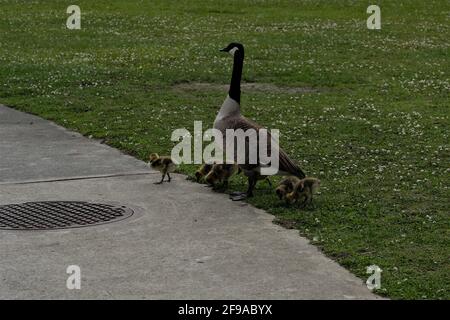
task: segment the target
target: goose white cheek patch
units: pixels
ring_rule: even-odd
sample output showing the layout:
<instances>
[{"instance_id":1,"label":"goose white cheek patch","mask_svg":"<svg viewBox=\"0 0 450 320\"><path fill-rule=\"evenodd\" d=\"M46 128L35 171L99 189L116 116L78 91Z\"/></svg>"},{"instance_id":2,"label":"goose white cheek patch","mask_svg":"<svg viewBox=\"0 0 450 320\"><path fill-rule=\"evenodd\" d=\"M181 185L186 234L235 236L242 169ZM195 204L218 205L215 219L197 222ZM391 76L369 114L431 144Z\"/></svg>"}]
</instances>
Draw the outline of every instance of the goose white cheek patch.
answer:
<instances>
[{"instance_id":1,"label":"goose white cheek patch","mask_svg":"<svg viewBox=\"0 0 450 320\"><path fill-rule=\"evenodd\" d=\"M234 56L235 52L239 49L236 47L233 48L229 51L230 55Z\"/></svg>"}]
</instances>

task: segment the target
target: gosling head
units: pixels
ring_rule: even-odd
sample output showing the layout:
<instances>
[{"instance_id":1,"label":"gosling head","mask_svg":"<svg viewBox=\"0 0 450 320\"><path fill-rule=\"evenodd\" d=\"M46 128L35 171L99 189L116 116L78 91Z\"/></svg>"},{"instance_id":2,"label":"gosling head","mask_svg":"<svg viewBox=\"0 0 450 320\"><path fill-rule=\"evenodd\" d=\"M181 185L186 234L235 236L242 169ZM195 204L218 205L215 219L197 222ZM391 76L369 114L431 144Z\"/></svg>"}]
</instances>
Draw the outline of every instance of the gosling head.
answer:
<instances>
[{"instance_id":1,"label":"gosling head","mask_svg":"<svg viewBox=\"0 0 450 320\"><path fill-rule=\"evenodd\" d=\"M285 185L281 185L277 187L276 192L276 193L280 200L281 200L285 197L287 192L286 187Z\"/></svg>"},{"instance_id":2,"label":"gosling head","mask_svg":"<svg viewBox=\"0 0 450 320\"><path fill-rule=\"evenodd\" d=\"M220 164L214 164L213 166L207 175L206 174L205 180L208 184L213 185L218 181L223 173L223 166Z\"/></svg>"},{"instance_id":3,"label":"gosling head","mask_svg":"<svg viewBox=\"0 0 450 320\"><path fill-rule=\"evenodd\" d=\"M226 47L220 50L220 51L225 52L227 52L234 57L234 56L238 51L243 57L244 53L244 48L242 44L233 42Z\"/></svg>"},{"instance_id":4,"label":"gosling head","mask_svg":"<svg viewBox=\"0 0 450 320\"><path fill-rule=\"evenodd\" d=\"M290 192L292 193L288 193L285 197L286 203L291 204L295 203L297 200L298 193L296 192Z\"/></svg>"},{"instance_id":5,"label":"gosling head","mask_svg":"<svg viewBox=\"0 0 450 320\"><path fill-rule=\"evenodd\" d=\"M205 163L197 170L195 174L196 180L198 182L199 182L201 178L205 177L211 170L213 166L214 165Z\"/></svg>"},{"instance_id":6,"label":"gosling head","mask_svg":"<svg viewBox=\"0 0 450 320\"><path fill-rule=\"evenodd\" d=\"M196 181L199 182L200 180L203 176L204 175L200 172L198 170L195 174Z\"/></svg>"},{"instance_id":7,"label":"gosling head","mask_svg":"<svg viewBox=\"0 0 450 320\"><path fill-rule=\"evenodd\" d=\"M151 163L158 159L159 157L160 156L156 153L152 153L151 155L150 153L149 159L150 163Z\"/></svg>"},{"instance_id":8,"label":"gosling head","mask_svg":"<svg viewBox=\"0 0 450 320\"><path fill-rule=\"evenodd\" d=\"M215 172L211 171L210 171L205 178L206 183L208 183L210 185L214 185L217 180L218 180L218 176Z\"/></svg>"}]
</instances>

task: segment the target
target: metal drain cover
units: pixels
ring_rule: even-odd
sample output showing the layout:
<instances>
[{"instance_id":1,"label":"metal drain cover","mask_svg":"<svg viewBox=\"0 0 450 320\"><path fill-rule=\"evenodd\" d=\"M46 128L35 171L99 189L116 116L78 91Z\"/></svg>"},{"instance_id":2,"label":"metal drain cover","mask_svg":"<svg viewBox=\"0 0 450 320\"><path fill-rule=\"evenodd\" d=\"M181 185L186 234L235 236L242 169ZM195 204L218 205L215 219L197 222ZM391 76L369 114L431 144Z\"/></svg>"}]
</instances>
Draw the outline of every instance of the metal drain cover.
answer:
<instances>
[{"instance_id":1,"label":"metal drain cover","mask_svg":"<svg viewBox=\"0 0 450 320\"><path fill-rule=\"evenodd\" d=\"M117 206L110 204L105 204L82 202L75 202L60 201L56 202L31 202L20 204L0 205L0 229L11 230L48 230L55 229L76 228L102 224L122 220L133 215L133 210L122 206Z\"/></svg>"}]
</instances>

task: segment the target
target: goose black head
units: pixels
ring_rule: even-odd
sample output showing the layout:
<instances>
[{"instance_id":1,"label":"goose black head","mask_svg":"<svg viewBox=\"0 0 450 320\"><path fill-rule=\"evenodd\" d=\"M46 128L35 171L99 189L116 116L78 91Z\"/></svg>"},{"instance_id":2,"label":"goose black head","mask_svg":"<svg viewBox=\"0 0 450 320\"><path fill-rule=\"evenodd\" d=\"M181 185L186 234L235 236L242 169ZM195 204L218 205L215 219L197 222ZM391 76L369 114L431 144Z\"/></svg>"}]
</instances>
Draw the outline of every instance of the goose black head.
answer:
<instances>
[{"instance_id":1,"label":"goose black head","mask_svg":"<svg viewBox=\"0 0 450 320\"><path fill-rule=\"evenodd\" d=\"M234 56L237 51L239 51L243 57L244 53L244 48L242 44L233 42L226 47L220 50L220 51L225 52L227 52L233 56Z\"/></svg>"}]
</instances>

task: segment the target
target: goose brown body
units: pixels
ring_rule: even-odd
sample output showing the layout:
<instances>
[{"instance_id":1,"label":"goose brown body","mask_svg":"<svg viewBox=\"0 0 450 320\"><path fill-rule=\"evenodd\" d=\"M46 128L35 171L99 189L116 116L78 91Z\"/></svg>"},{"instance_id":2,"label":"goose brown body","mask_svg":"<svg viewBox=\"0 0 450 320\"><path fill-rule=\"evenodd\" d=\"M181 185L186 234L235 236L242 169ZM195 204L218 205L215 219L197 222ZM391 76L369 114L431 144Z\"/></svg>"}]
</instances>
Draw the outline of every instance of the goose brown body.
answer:
<instances>
[{"instance_id":1,"label":"goose brown body","mask_svg":"<svg viewBox=\"0 0 450 320\"><path fill-rule=\"evenodd\" d=\"M246 132L249 130L256 132L257 143L251 146L248 139L245 140L245 148L244 163L238 163L248 178L248 189L244 197L243 193L232 198L234 200L240 200L253 195L252 193L261 172L261 168L270 164L262 164L259 158L259 132L263 127L251 120L243 116L240 109L240 97L241 93L240 88L244 56L244 48L242 44L236 43L230 43L227 47L221 50L232 54L234 59L232 75L229 92L219 111L214 123L214 128L221 131L224 137L226 137L226 130L231 129L236 130L240 129ZM270 158L272 149L277 150L279 154L279 163L277 175L292 175L301 179L305 177L304 173L294 161L289 157L285 151L278 146L271 146L275 142L268 132L267 142L265 146L267 154ZM256 163L251 163L249 157L250 153L258 156ZM232 159L236 162L238 157L236 153L237 147L235 145L235 159ZM223 150L228 142L224 141Z\"/></svg>"}]
</instances>

